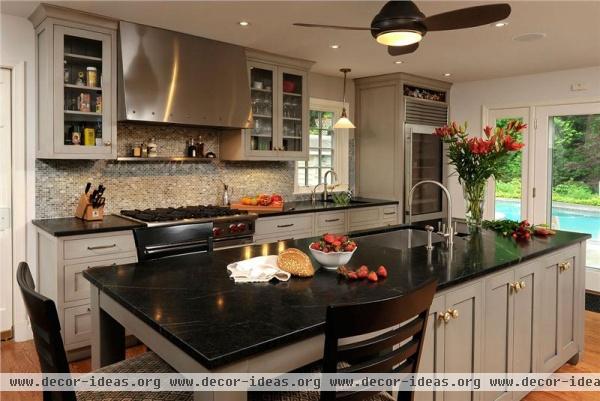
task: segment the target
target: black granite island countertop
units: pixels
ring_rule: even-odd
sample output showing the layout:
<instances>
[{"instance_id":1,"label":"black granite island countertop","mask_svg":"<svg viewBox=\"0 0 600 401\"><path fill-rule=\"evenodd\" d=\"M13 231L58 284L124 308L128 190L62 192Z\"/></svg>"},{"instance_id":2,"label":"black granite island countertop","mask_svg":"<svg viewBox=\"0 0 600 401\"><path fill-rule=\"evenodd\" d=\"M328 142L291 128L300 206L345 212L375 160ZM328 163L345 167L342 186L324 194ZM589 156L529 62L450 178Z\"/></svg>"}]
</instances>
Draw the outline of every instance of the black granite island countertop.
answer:
<instances>
[{"instance_id":1,"label":"black granite island countertop","mask_svg":"<svg viewBox=\"0 0 600 401\"><path fill-rule=\"evenodd\" d=\"M357 238L358 248L348 266L355 268L364 263L374 269L381 264L388 267L388 278L376 283L366 281L350 282L340 278L335 271L318 269L314 277L305 279L291 278L288 282L252 283L235 283L229 278L226 266L230 263L255 256L277 253L286 247L294 247L306 250L311 240L307 239L221 250L208 254L186 255L141 263L86 269L83 274L86 278L108 295L167 338L203 365L210 369L268 350L322 333L324 329L326 307L331 304L369 301L406 293L432 277L437 278L440 290L585 240L591 236L584 234L561 232L549 238L535 238L527 243L520 243L487 230L476 236L456 238L451 259L441 243L437 243L429 258L425 247L426 233L412 229L412 248L407 248L409 232L405 227L399 226Z\"/></svg>"},{"instance_id":2,"label":"black granite island countertop","mask_svg":"<svg viewBox=\"0 0 600 401\"><path fill-rule=\"evenodd\" d=\"M145 227L145 224L137 222L114 215L106 215L101 221L85 221L76 217L41 219L33 220L32 223L39 228L56 237L87 234L127 230L131 230L136 228Z\"/></svg>"},{"instance_id":3,"label":"black granite island countertop","mask_svg":"<svg viewBox=\"0 0 600 401\"><path fill-rule=\"evenodd\" d=\"M372 199L368 198L354 197L350 203L346 205L342 205L336 204L332 201L325 202L318 199L314 204L309 200L305 201L297 201L285 202L284 205L283 211L279 212L271 212L260 214L260 217L269 217L287 215L306 213L310 213L341 210L388 205L397 205L399 201L389 200Z\"/></svg>"}]
</instances>

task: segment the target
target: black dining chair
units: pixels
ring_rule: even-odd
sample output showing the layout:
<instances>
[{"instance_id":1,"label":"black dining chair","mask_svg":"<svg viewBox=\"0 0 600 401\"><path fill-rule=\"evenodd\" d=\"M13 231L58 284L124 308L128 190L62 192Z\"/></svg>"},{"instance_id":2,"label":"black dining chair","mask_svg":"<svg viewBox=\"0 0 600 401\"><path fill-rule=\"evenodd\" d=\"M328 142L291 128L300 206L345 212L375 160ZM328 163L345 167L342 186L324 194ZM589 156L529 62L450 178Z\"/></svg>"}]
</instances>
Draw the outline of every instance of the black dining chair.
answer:
<instances>
[{"instance_id":1,"label":"black dining chair","mask_svg":"<svg viewBox=\"0 0 600 401\"><path fill-rule=\"evenodd\" d=\"M60 324L54 301L35 291L35 285L27 263L22 261L17 268L17 281L22 294L33 332L34 341L40 364L42 373L71 373L62 340ZM172 400L183 401L192 400L193 392L96 392L88 391L84 392L64 391L43 391L43 401L102 401L106 400L115 401L161 401ZM97 373L176 373L171 367L153 352L147 352L139 356L132 358L107 366L95 371Z\"/></svg>"},{"instance_id":2,"label":"black dining chair","mask_svg":"<svg viewBox=\"0 0 600 401\"><path fill-rule=\"evenodd\" d=\"M430 280L408 294L383 300L361 303L334 305L327 307L324 354L320 371L324 373L401 373L412 374L417 373L425 335L429 311L437 286L437 280ZM251 392L252 401L380 401L395 400L390 393L371 390L364 388L359 391L347 392L335 391L313 392ZM414 392L403 391L397 393L397 401L413 401ZM340 340L346 339L362 335L366 339L339 345Z\"/></svg>"}]
</instances>

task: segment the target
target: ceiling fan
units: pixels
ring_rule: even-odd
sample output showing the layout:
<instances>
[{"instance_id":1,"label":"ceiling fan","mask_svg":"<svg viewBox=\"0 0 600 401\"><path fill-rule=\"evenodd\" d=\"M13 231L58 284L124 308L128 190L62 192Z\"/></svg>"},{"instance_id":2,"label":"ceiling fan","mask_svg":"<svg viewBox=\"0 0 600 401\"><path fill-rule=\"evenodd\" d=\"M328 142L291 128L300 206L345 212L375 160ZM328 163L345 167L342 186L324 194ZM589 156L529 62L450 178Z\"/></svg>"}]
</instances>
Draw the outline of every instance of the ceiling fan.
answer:
<instances>
[{"instance_id":1,"label":"ceiling fan","mask_svg":"<svg viewBox=\"0 0 600 401\"><path fill-rule=\"evenodd\" d=\"M493 4L470 7L451 11L426 17L419 9L413 1L390 1L386 3L377 15L373 19L370 27L358 27L301 23L294 23L295 26L346 30L368 30L378 43L388 46L388 53L393 56L412 53L417 49L422 38L430 31L439 31L469 28L488 24L505 19L510 15L511 9L510 4Z\"/></svg>"}]
</instances>

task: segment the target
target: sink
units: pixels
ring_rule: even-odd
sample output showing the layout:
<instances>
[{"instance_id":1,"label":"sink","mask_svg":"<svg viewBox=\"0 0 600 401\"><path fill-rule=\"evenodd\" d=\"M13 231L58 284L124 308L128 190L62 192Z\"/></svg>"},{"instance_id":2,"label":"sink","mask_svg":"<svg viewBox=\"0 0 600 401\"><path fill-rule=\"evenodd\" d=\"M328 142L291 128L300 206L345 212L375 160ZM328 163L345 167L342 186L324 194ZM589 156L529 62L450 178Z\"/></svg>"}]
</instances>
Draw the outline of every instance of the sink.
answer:
<instances>
[{"instance_id":1,"label":"sink","mask_svg":"<svg viewBox=\"0 0 600 401\"><path fill-rule=\"evenodd\" d=\"M349 204L361 204L370 203L367 201L362 201L354 200L350 200ZM331 199L329 199L327 200L321 202L330 203L336 203ZM345 205L343 204L338 204L341 205Z\"/></svg>"}]
</instances>

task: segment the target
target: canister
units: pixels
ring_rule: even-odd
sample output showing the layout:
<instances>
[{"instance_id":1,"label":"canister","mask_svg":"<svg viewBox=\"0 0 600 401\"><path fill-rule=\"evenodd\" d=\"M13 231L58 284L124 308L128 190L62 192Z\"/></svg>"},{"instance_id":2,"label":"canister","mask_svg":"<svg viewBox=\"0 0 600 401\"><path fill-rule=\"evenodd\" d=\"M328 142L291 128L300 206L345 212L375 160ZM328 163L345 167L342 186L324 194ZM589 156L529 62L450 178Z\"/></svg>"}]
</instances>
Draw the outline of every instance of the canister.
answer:
<instances>
[{"instance_id":1,"label":"canister","mask_svg":"<svg viewBox=\"0 0 600 401\"><path fill-rule=\"evenodd\" d=\"M87 146L95 146L96 144L95 132L94 128L84 128L84 145Z\"/></svg>"}]
</instances>

